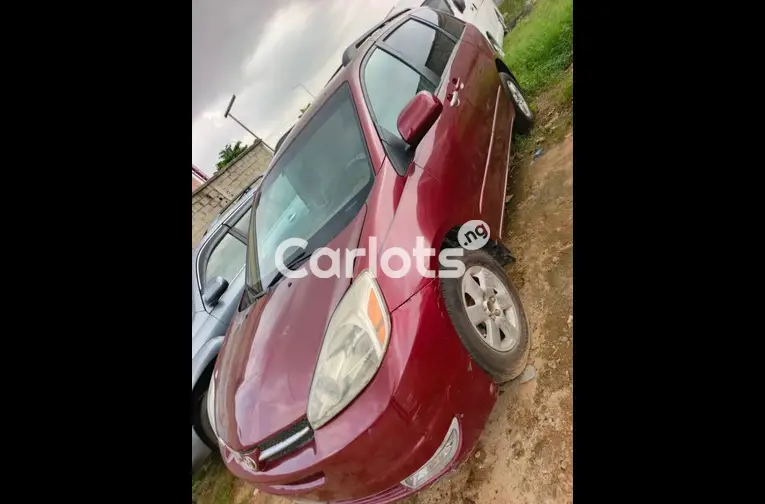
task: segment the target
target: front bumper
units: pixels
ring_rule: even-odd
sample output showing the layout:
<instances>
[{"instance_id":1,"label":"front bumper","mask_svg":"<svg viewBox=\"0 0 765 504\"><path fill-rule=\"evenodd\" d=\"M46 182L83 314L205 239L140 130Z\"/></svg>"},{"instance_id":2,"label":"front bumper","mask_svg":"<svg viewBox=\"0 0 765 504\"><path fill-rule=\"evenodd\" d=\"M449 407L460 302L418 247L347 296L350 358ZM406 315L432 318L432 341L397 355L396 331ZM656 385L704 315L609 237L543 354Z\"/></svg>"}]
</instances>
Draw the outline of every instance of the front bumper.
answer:
<instances>
[{"instance_id":1,"label":"front bumper","mask_svg":"<svg viewBox=\"0 0 765 504\"><path fill-rule=\"evenodd\" d=\"M445 308L437 278L391 314L391 341L380 369L368 387L340 414L326 425L313 432L313 439L299 449L257 471L246 469L231 458L226 464L234 474L251 482L263 492L290 496L298 500L367 504L392 502L424 488L455 467L467 457L481 433L496 399L497 389L493 382L472 360L457 336ZM440 473L415 491L400 483L426 464L442 443L451 423L456 418L459 425L459 445L453 458Z\"/></svg>"}]
</instances>

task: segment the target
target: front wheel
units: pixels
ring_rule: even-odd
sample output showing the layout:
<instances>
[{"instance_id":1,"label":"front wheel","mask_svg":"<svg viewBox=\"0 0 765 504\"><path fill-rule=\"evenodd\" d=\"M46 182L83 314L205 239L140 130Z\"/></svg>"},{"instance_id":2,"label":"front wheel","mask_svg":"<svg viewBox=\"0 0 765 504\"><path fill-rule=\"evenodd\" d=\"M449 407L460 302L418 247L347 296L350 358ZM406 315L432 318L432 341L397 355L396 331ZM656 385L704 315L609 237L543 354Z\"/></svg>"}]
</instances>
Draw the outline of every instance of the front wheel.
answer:
<instances>
[{"instance_id":1,"label":"front wheel","mask_svg":"<svg viewBox=\"0 0 765 504\"><path fill-rule=\"evenodd\" d=\"M530 131L534 122L534 115L530 108L518 83L514 80L512 76L504 72L500 72L500 79L503 87L513 103L516 113L514 123L514 131L519 134L524 135Z\"/></svg>"},{"instance_id":2,"label":"front wheel","mask_svg":"<svg viewBox=\"0 0 765 504\"><path fill-rule=\"evenodd\" d=\"M441 289L449 315L459 337L474 360L497 383L507 382L520 375L525 368L530 346L527 322L520 298L501 265L484 250L467 253L461 259L466 269L461 278L440 278Z\"/></svg>"}]
</instances>

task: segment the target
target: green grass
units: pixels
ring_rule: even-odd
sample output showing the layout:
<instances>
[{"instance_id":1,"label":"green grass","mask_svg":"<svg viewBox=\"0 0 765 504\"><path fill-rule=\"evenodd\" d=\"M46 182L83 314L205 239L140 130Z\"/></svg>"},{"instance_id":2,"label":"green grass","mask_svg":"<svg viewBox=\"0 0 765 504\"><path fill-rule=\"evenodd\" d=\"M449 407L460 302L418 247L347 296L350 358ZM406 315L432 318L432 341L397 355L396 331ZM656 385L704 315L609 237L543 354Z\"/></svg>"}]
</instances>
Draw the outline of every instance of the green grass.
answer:
<instances>
[{"instance_id":1,"label":"green grass","mask_svg":"<svg viewBox=\"0 0 765 504\"><path fill-rule=\"evenodd\" d=\"M558 98L558 106L566 106L572 103L573 97L573 72L566 72L561 82L561 92Z\"/></svg>"},{"instance_id":2,"label":"green grass","mask_svg":"<svg viewBox=\"0 0 765 504\"><path fill-rule=\"evenodd\" d=\"M533 98L543 90L560 81L564 76L563 72L571 63L573 55L573 0L538 0L530 14L518 22L504 40L505 62L526 92L529 97Z\"/></svg>"}]
</instances>

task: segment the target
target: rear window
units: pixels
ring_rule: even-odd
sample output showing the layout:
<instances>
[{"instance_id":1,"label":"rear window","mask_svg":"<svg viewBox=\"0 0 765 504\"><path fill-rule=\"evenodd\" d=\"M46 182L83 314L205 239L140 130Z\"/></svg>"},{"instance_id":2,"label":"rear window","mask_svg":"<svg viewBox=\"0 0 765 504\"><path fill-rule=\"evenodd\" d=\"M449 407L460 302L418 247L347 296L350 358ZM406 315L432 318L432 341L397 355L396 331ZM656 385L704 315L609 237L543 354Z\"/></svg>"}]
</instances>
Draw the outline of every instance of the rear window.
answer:
<instances>
[{"instance_id":1,"label":"rear window","mask_svg":"<svg viewBox=\"0 0 765 504\"><path fill-rule=\"evenodd\" d=\"M355 217L366 200L374 180L372 168L348 84L346 83L318 110L304 127L283 151L263 182L260 196L255 203L247 255L247 269L248 285L259 292L277 273L275 260L277 247L288 238L299 238L308 241L307 253L326 245ZM302 251L292 247L283 258L285 263Z\"/></svg>"}]
</instances>

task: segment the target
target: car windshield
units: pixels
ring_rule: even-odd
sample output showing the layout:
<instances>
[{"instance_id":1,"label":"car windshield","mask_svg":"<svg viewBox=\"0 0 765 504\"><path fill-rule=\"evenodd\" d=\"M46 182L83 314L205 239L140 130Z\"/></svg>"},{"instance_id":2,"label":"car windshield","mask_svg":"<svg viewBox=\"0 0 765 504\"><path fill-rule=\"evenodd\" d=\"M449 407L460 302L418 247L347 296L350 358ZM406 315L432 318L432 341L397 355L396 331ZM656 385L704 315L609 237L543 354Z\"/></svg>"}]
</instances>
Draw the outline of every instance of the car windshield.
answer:
<instances>
[{"instance_id":1,"label":"car windshield","mask_svg":"<svg viewBox=\"0 0 765 504\"><path fill-rule=\"evenodd\" d=\"M296 258L328 244L358 213L370 191L374 179L371 165L348 84L344 83L313 116L283 152L263 180L260 193L255 198L248 240L247 263L247 286L255 292L261 292L277 277L276 258L277 247L288 238L304 239L308 244L305 250L293 247L286 250L282 258L285 264Z\"/></svg>"}]
</instances>

